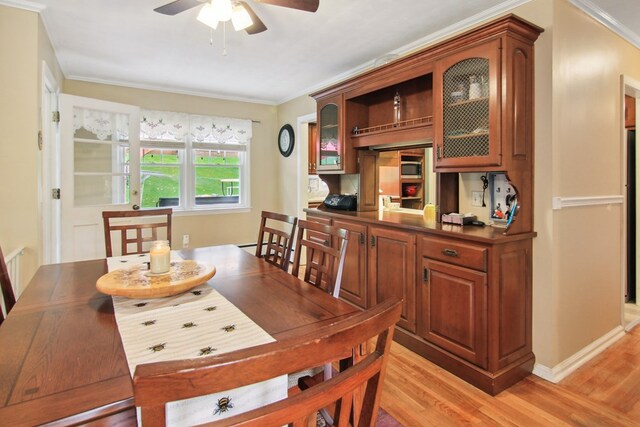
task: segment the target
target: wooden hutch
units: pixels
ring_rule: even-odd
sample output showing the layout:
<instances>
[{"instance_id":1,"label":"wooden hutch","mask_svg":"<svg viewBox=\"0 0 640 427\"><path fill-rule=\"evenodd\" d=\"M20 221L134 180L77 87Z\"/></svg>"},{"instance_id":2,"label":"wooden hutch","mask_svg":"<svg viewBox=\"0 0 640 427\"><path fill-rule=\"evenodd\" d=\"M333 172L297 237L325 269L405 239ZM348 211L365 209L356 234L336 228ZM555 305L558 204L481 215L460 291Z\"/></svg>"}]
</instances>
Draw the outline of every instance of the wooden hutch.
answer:
<instances>
[{"instance_id":1,"label":"wooden hutch","mask_svg":"<svg viewBox=\"0 0 640 427\"><path fill-rule=\"evenodd\" d=\"M346 228L352 231L340 297L360 307L370 307L393 295L404 299L403 311L394 339L490 394L496 394L531 373L534 362L532 347L532 265L533 213L533 96L534 42L543 30L511 14L311 95L317 100L318 118L316 149L316 168L333 192L339 192L340 174L360 174L358 212L343 212L320 209L307 209L308 218ZM508 228L458 226L425 219L422 215L378 210L378 149L390 146L412 147L429 142L433 144L433 167L436 174L436 202L440 212L458 212L460 172L503 172L517 194L515 215Z\"/></svg>"}]
</instances>

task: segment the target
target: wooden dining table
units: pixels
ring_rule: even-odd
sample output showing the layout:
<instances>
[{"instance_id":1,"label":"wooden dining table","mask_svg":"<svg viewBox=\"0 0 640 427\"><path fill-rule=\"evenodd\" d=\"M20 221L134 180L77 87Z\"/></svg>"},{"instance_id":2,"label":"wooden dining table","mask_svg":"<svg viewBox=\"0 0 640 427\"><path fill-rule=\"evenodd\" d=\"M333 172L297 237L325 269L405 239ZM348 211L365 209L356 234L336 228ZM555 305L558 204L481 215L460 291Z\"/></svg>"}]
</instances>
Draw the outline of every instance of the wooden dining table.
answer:
<instances>
[{"instance_id":1,"label":"wooden dining table","mask_svg":"<svg viewBox=\"0 0 640 427\"><path fill-rule=\"evenodd\" d=\"M94 260L41 266L0 328L0 424L9 426L50 424L55 425L89 424L94 425L136 425L136 418L131 377L115 318L112 297L98 292L95 285L98 278L107 273L107 260ZM290 335L311 330L347 317L359 309L339 300L233 245L224 245L178 251L182 258L215 265L217 272L207 283L215 289L275 339L280 340Z\"/></svg>"}]
</instances>

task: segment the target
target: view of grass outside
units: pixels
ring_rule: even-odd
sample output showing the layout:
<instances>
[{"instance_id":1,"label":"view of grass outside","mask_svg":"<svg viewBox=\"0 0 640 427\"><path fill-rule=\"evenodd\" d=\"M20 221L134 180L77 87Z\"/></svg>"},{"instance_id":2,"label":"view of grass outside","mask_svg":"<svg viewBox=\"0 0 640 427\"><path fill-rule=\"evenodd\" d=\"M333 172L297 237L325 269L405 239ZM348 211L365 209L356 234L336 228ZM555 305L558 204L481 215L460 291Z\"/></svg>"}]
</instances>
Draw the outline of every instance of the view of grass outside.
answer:
<instances>
[{"instance_id":1,"label":"view of grass outside","mask_svg":"<svg viewBox=\"0 0 640 427\"><path fill-rule=\"evenodd\" d=\"M173 198L178 199L180 195L180 167L183 150L171 149L152 149L146 148L141 150L141 192L143 208L152 208L158 206L159 198ZM239 196L240 165L242 153L231 151L203 150L194 150L196 205L199 197Z\"/></svg>"}]
</instances>

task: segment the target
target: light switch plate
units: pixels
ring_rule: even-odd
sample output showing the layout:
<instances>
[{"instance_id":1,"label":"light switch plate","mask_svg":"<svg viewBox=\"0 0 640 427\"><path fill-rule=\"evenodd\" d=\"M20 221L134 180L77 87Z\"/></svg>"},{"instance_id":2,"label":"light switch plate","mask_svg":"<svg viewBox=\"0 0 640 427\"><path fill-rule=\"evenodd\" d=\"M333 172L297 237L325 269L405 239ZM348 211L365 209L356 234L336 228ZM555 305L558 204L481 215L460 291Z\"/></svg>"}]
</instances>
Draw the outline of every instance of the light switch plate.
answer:
<instances>
[{"instance_id":1,"label":"light switch plate","mask_svg":"<svg viewBox=\"0 0 640 427\"><path fill-rule=\"evenodd\" d=\"M483 206L482 205L482 192L480 191L472 191L472 206L479 207Z\"/></svg>"}]
</instances>

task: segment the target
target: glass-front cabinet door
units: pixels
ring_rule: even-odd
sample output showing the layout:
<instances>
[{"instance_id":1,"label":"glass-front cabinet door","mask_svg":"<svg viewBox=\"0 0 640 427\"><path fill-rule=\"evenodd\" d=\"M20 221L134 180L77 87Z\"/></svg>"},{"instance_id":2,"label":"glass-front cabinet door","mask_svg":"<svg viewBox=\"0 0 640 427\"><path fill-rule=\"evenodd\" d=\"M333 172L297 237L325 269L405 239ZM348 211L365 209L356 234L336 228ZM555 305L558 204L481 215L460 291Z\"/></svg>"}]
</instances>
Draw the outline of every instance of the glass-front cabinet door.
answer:
<instances>
[{"instance_id":1,"label":"glass-front cabinet door","mask_svg":"<svg viewBox=\"0 0 640 427\"><path fill-rule=\"evenodd\" d=\"M500 40L495 40L448 56L436 63L434 77L434 97L439 114L435 122L435 168L493 167L499 166L501 162L500 107Z\"/></svg>"},{"instance_id":2,"label":"glass-front cabinet door","mask_svg":"<svg viewBox=\"0 0 640 427\"><path fill-rule=\"evenodd\" d=\"M317 172L328 171L339 171L343 170L343 164L344 148L340 137L341 121L341 117L339 97L334 97L318 102L318 145L316 161L317 163L316 168Z\"/></svg>"}]
</instances>

